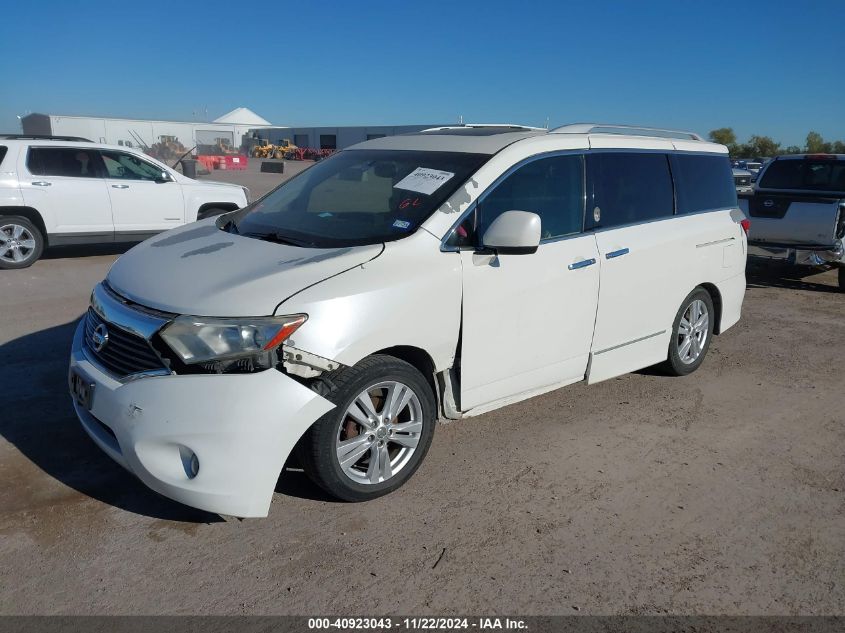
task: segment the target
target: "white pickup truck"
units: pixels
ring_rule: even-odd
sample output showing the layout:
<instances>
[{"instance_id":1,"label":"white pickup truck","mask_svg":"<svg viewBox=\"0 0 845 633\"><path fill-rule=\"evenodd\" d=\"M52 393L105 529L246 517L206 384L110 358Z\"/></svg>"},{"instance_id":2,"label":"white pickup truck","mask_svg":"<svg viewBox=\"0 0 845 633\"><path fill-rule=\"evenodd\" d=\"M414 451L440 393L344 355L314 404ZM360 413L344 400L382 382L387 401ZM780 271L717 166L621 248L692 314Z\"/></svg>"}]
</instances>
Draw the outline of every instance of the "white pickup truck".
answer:
<instances>
[{"instance_id":1,"label":"white pickup truck","mask_svg":"<svg viewBox=\"0 0 845 633\"><path fill-rule=\"evenodd\" d=\"M777 157L763 167L751 193L738 195L740 207L751 220L749 235L749 255L781 259L798 265L835 266L839 268L839 287L845 291L845 187L845 154L803 154Z\"/></svg>"}]
</instances>

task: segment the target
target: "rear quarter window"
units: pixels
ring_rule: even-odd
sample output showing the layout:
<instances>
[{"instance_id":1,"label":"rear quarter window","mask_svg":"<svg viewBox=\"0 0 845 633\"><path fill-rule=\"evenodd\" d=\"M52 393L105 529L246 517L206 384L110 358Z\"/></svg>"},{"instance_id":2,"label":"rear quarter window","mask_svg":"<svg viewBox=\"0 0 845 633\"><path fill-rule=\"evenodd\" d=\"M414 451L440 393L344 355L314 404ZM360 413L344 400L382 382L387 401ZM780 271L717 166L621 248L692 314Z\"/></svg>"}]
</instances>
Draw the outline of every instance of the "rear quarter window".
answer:
<instances>
[{"instance_id":1,"label":"rear quarter window","mask_svg":"<svg viewBox=\"0 0 845 633\"><path fill-rule=\"evenodd\" d=\"M676 154L670 159L676 188L678 214L686 214L737 206L736 188L729 158L722 155L708 155Z\"/></svg>"},{"instance_id":2,"label":"rear quarter window","mask_svg":"<svg viewBox=\"0 0 845 633\"><path fill-rule=\"evenodd\" d=\"M31 174L42 176L58 176L88 178L94 178L101 177L102 171L100 167L101 161L99 154L96 150L89 148L60 148L48 146L42 147L30 147L27 158L27 167Z\"/></svg>"},{"instance_id":3,"label":"rear quarter window","mask_svg":"<svg viewBox=\"0 0 845 633\"><path fill-rule=\"evenodd\" d=\"M7 147L3 146L0 146L0 164L1 166L3 162L7 153Z\"/></svg>"},{"instance_id":4,"label":"rear quarter window","mask_svg":"<svg viewBox=\"0 0 845 633\"><path fill-rule=\"evenodd\" d=\"M586 213L587 228L606 228L669 217L674 214L674 192L667 154L661 153L612 152L588 155L590 173L593 186L595 208Z\"/></svg>"}]
</instances>

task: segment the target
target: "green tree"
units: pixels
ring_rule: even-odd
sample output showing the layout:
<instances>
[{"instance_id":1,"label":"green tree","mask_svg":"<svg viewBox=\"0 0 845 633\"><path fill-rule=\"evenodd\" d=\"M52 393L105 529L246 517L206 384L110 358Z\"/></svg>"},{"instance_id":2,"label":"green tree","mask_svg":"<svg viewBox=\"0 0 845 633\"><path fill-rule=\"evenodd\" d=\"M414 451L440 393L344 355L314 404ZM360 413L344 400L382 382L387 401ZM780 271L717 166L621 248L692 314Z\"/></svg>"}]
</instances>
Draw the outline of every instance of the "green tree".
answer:
<instances>
[{"instance_id":1,"label":"green tree","mask_svg":"<svg viewBox=\"0 0 845 633\"><path fill-rule=\"evenodd\" d=\"M831 144L824 141L823 137L819 133L812 131L808 133L806 140L806 146L805 148L807 153L831 153Z\"/></svg>"},{"instance_id":2,"label":"green tree","mask_svg":"<svg viewBox=\"0 0 845 633\"><path fill-rule=\"evenodd\" d=\"M741 143L733 146L730 150L730 155L735 158L750 158L752 155L752 150L747 143Z\"/></svg>"},{"instance_id":3,"label":"green tree","mask_svg":"<svg viewBox=\"0 0 845 633\"><path fill-rule=\"evenodd\" d=\"M710 141L724 145L728 148L730 155L735 156L737 155L738 148L736 136L732 128L728 127L724 127L709 131L709 137Z\"/></svg>"},{"instance_id":4,"label":"green tree","mask_svg":"<svg viewBox=\"0 0 845 633\"><path fill-rule=\"evenodd\" d=\"M778 155L781 149L780 144L776 142L771 138L766 136L752 135L747 145L751 157L770 157Z\"/></svg>"},{"instance_id":5,"label":"green tree","mask_svg":"<svg viewBox=\"0 0 845 633\"><path fill-rule=\"evenodd\" d=\"M722 144L728 146L736 144L736 136L732 128L728 127L724 127L709 131L709 138L712 142Z\"/></svg>"},{"instance_id":6,"label":"green tree","mask_svg":"<svg viewBox=\"0 0 845 633\"><path fill-rule=\"evenodd\" d=\"M799 154L803 153L803 151L801 147L794 145L792 145L787 147L783 150L784 155L785 154Z\"/></svg>"},{"instance_id":7,"label":"green tree","mask_svg":"<svg viewBox=\"0 0 845 633\"><path fill-rule=\"evenodd\" d=\"M833 153L840 154L845 154L845 141L835 141L832 145L831 149Z\"/></svg>"}]
</instances>

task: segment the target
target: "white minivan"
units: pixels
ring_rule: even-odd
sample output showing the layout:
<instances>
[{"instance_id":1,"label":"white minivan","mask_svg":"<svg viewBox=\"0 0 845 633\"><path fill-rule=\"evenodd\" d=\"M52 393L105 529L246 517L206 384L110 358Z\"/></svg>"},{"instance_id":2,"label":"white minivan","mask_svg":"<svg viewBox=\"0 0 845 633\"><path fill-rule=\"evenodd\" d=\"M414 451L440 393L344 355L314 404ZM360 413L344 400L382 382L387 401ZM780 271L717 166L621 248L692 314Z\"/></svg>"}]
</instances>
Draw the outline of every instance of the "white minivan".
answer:
<instances>
[{"instance_id":1,"label":"white minivan","mask_svg":"<svg viewBox=\"0 0 845 633\"><path fill-rule=\"evenodd\" d=\"M744 295L748 221L739 210L727 150L690 133L582 124L547 130L510 126L456 126L366 141L313 166L246 208L176 229L140 244L122 256L92 293L90 309L76 329L68 379L75 409L87 434L111 457L159 493L199 509L243 517L266 516L279 475L292 455L317 484L340 500L367 500L394 490L410 478L427 453L438 419L471 416L582 380L593 383L659 363L673 375L689 374L701 365L713 337L738 322Z\"/></svg>"}]
</instances>

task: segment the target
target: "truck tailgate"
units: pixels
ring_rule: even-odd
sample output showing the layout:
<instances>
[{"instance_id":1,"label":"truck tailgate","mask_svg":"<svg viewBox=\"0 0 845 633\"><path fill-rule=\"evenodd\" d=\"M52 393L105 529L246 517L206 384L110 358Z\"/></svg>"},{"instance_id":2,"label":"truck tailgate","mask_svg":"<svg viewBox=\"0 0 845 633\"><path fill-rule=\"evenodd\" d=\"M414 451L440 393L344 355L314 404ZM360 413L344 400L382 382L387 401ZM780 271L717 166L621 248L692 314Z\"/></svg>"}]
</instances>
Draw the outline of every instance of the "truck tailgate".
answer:
<instances>
[{"instance_id":1,"label":"truck tailgate","mask_svg":"<svg viewBox=\"0 0 845 633\"><path fill-rule=\"evenodd\" d=\"M841 198L815 195L807 195L788 193L759 192L739 196L740 208L752 219L748 238L750 243L755 243L821 249L830 249L837 239L845 203Z\"/></svg>"}]
</instances>

